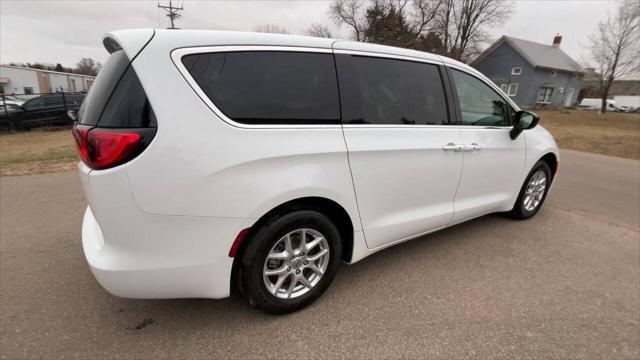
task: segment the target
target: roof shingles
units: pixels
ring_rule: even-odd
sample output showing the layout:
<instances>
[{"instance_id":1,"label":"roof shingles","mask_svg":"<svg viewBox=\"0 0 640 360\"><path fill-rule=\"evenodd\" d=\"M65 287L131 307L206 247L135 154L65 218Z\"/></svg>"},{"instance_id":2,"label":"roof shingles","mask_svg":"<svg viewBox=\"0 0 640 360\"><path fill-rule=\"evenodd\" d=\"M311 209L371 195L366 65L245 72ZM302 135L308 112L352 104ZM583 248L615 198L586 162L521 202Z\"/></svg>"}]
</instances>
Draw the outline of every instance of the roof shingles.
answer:
<instances>
[{"instance_id":1,"label":"roof shingles","mask_svg":"<svg viewBox=\"0 0 640 360\"><path fill-rule=\"evenodd\" d=\"M503 41L507 43L535 67L544 68L562 71L585 73L584 69L568 55L559 48L530 41L515 38L507 36L504 36L482 54L474 62L480 61L497 47Z\"/></svg>"}]
</instances>

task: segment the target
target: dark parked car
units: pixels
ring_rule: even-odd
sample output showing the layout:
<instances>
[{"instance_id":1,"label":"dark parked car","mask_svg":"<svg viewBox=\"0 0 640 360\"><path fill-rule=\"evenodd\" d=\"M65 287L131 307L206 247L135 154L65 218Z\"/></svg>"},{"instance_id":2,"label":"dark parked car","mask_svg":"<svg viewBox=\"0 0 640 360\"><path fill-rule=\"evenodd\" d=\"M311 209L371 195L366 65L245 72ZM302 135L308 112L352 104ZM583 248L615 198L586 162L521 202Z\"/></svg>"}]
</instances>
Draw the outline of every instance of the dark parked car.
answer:
<instances>
[{"instance_id":1,"label":"dark parked car","mask_svg":"<svg viewBox=\"0 0 640 360\"><path fill-rule=\"evenodd\" d=\"M0 102L1 111L0 112L0 124L6 127L17 129L27 130L33 127L41 126L60 125L71 125L74 121L67 115L70 110L74 111L78 110L85 96L85 93L54 93L35 97L27 101L19 107L7 105L7 112Z\"/></svg>"}]
</instances>

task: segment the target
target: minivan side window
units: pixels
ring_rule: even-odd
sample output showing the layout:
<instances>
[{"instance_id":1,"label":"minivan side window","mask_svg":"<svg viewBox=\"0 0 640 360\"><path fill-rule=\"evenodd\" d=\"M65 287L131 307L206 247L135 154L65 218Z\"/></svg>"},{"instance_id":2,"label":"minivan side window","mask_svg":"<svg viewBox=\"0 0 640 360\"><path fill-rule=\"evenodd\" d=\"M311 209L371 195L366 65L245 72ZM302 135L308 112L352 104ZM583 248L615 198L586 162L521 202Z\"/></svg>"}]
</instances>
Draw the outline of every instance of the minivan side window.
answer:
<instances>
[{"instance_id":1,"label":"minivan side window","mask_svg":"<svg viewBox=\"0 0 640 360\"><path fill-rule=\"evenodd\" d=\"M493 126L508 126L510 122L509 120L510 108L509 104L492 89L482 81L466 73L451 68L451 73L454 80L459 103L460 110L462 115L462 125Z\"/></svg>"},{"instance_id":2,"label":"minivan side window","mask_svg":"<svg viewBox=\"0 0 640 360\"><path fill-rule=\"evenodd\" d=\"M261 51L243 51L241 52L221 52L187 55L182 58L182 63L209 99L228 117L235 121L247 124L340 124L340 106L335 66L332 54L307 52Z\"/></svg>"},{"instance_id":3,"label":"minivan side window","mask_svg":"<svg viewBox=\"0 0 640 360\"><path fill-rule=\"evenodd\" d=\"M419 125L440 125L448 122L447 105L441 75L436 65L410 61L371 57L359 56L350 56L351 61L350 65L340 65L340 75L341 92L345 92L342 97L343 101L343 120L345 124ZM345 56L338 59L340 64L345 64Z\"/></svg>"}]
</instances>

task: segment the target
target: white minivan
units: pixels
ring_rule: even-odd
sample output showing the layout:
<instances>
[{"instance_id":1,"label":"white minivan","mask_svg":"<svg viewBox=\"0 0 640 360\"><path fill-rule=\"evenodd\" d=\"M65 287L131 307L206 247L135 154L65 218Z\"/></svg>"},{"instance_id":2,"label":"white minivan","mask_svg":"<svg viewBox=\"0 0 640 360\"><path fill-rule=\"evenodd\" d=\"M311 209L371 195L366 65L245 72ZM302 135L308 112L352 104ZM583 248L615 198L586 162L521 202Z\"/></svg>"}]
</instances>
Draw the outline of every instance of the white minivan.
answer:
<instances>
[{"instance_id":1,"label":"white minivan","mask_svg":"<svg viewBox=\"0 0 640 360\"><path fill-rule=\"evenodd\" d=\"M238 32L137 29L108 33L103 42L110 55L83 103L73 132L82 160L78 167L88 202L82 229L82 242L87 261L98 282L113 295L134 298L225 298L236 286L251 304L274 314L297 310L317 299L330 284L342 262L354 263L386 247L489 213L504 212L517 219L531 218L541 207L558 170L558 149L551 135L539 125L537 115L522 110L481 73L457 61L429 53L391 47L322 38Z\"/></svg>"}]
</instances>

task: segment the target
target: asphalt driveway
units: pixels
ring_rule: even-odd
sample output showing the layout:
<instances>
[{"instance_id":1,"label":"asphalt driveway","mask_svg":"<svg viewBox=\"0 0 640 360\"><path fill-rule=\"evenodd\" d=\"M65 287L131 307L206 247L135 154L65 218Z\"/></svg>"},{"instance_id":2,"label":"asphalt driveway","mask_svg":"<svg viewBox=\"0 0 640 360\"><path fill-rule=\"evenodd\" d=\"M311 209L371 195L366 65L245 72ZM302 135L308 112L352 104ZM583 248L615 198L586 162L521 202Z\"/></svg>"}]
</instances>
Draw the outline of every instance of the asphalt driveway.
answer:
<instances>
[{"instance_id":1,"label":"asphalt driveway","mask_svg":"<svg viewBox=\"0 0 640 360\"><path fill-rule=\"evenodd\" d=\"M378 357L411 358L640 358L640 162L570 151L563 151L560 166L560 177L545 207L533 220L514 221L493 214L383 251L352 266L344 266L323 298L307 309L287 316L269 316L246 306L241 299L144 301L117 298L106 293L93 278L82 255L80 229L85 203L76 172L4 178L0 179L0 350L2 359L31 358L366 358Z\"/></svg>"}]
</instances>

